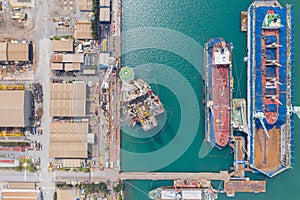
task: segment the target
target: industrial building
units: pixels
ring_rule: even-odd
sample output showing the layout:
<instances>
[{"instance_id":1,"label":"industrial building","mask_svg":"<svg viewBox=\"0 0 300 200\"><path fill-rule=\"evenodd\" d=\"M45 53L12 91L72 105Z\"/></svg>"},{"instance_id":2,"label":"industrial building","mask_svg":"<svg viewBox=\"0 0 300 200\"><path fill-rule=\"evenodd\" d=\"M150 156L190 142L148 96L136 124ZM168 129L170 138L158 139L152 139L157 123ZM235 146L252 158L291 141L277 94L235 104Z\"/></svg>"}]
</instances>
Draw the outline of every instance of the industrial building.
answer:
<instances>
[{"instance_id":1,"label":"industrial building","mask_svg":"<svg viewBox=\"0 0 300 200\"><path fill-rule=\"evenodd\" d=\"M71 200L80 199L80 196L79 189L74 188L64 189L57 188L57 199L60 200Z\"/></svg>"},{"instance_id":2,"label":"industrial building","mask_svg":"<svg viewBox=\"0 0 300 200\"><path fill-rule=\"evenodd\" d=\"M50 65L51 70L72 71L77 71L81 70L81 64L85 63L84 62L84 54L53 54L51 57L51 61L52 61Z\"/></svg>"},{"instance_id":3,"label":"industrial building","mask_svg":"<svg viewBox=\"0 0 300 200\"><path fill-rule=\"evenodd\" d=\"M79 63L65 63L64 66L64 70L67 71L77 71L81 70L81 64Z\"/></svg>"},{"instance_id":4,"label":"industrial building","mask_svg":"<svg viewBox=\"0 0 300 200\"><path fill-rule=\"evenodd\" d=\"M100 8L100 10L99 19L100 23L109 23L110 21L110 8Z\"/></svg>"},{"instance_id":5,"label":"industrial building","mask_svg":"<svg viewBox=\"0 0 300 200\"><path fill-rule=\"evenodd\" d=\"M0 45L0 61L6 61L7 59L7 43L5 42L1 42Z\"/></svg>"},{"instance_id":6,"label":"industrial building","mask_svg":"<svg viewBox=\"0 0 300 200\"><path fill-rule=\"evenodd\" d=\"M34 2L35 4L34 0L9 0L9 4L13 7L34 7Z\"/></svg>"},{"instance_id":7,"label":"industrial building","mask_svg":"<svg viewBox=\"0 0 300 200\"><path fill-rule=\"evenodd\" d=\"M63 63L61 62L66 63L84 63L84 54L53 54L51 57L51 61L54 63Z\"/></svg>"},{"instance_id":8,"label":"industrial building","mask_svg":"<svg viewBox=\"0 0 300 200\"><path fill-rule=\"evenodd\" d=\"M38 187L36 183L30 182L7 182L9 183L4 183L3 187L4 188L0 190L0 199L5 200L12 200L16 199L21 200L42 200L42 194L40 190L38 190Z\"/></svg>"},{"instance_id":9,"label":"industrial building","mask_svg":"<svg viewBox=\"0 0 300 200\"><path fill-rule=\"evenodd\" d=\"M63 63L53 63L53 61L50 65L51 70L64 70L64 68Z\"/></svg>"},{"instance_id":10,"label":"industrial building","mask_svg":"<svg viewBox=\"0 0 300 200\"><path fill-rule=\"evenodd\" d=\"M110 7L110 0L100 0L99 4L101 8L102 7Z\"/></svg>"},{"instance_id":11,"label":"industrial building","mask_svg":"<svg viewBox=\"0 0 300 200\"><path fill-rule=\"evenodd\" d=\"M33 52L31 43L23 43L17 42L19 43L11 42L1 42L0 45L0 53L1 51L0 57L0 61L2 61L27 62L32 61L32 56L33 58L32 52Z\"/></svg>"},{"instance_id":12,"label":"industrial building","mask_svg":"<svg viewBox=\"0 0 300 200\"><path fill-rule=\"evenodd\" d=\"M88 158L88 123L50 123L50 136L49 153L49 157L54 158Z\"/></svg>"},{"instance_id":13,"label":"industrial building","mask_svg":"<svg viewBox=\"0 0 300 200\"><path fill-rule=\"evenodd\" d=\"M25 127L30 126L30 121L29 119L31 115L32 110L31 107L32 96L30 92L23 90L0 90L0 127Z\"/></svg>"},{"instance_id":14,"label":"industrial building","mask_svg":"<svg viewBox=\"0 0 300 200\"><path fill-rule=\"evenodd\" d=\"M52 51L57 52L73 52L74 50L73 40L72 39L70 40L52 40Z\"/></svg>"},{"instance_id":15,"label":"industrial building","mask_svg":"<svg viewBox=\"0 0 300 200\"><path fill-rule=\"evenodd\" d=\"M78 3L80 12L81 11L92 11L92 2L94 1L90 0L79 0Z\"/></svg>"},{"instance_id":16,"label":"industrial building","mask_svg":"<svg viewBox=\"0 0 300 200\"><path fill-rule=\"evenodd\" d=\"M91 21L89 20L78 20L76 21L75 30L75 38L78 39L93 39L92 34Z\"/></svg>"},{"instance_id":17,"label":"industrial building","mask_svg":"<svg viewBox=\"0 0 300 200\"><path fill-rule=\"evenodd\" d=\"M51 63L50 68L51 66L51 70L64 71L80 71L81 69L81 63Z\"/></svg>"},{"instance_id":18,"label":"industrial building","mask_svg":"<svg viewBox=\"0 0 300 200\"><path fill-rule=\"evenodd\" d=\"M50 92L50 116L73 117L82 117L86 115L86 83L80 82L74 82L72 83L51 83Z\"/></svg>"}]
</instances>

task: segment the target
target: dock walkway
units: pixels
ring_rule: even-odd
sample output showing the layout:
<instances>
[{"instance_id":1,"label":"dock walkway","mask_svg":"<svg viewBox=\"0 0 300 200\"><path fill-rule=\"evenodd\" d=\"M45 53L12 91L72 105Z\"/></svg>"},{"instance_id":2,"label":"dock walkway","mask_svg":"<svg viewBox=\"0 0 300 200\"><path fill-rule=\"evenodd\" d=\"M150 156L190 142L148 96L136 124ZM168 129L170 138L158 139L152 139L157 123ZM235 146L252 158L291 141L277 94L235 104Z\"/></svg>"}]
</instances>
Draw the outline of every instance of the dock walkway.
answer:
<instances>
[{"instance_id":1,"label":"dock walkway","mask_svg":"<svg viewBox=\"0 0 300 200\"><path fill-rule=\"evenodd\" d=\"M121 172L119 177L123 180L128 180L132 179L139 180L175 180L180 179L184 180L189 179L203 180L201 179L212 180L229 180L230 178L230 174L226 171L221 171L218 173L205 172L197 173L170 173L150 172Z\"/></svg>"}]
</instances>

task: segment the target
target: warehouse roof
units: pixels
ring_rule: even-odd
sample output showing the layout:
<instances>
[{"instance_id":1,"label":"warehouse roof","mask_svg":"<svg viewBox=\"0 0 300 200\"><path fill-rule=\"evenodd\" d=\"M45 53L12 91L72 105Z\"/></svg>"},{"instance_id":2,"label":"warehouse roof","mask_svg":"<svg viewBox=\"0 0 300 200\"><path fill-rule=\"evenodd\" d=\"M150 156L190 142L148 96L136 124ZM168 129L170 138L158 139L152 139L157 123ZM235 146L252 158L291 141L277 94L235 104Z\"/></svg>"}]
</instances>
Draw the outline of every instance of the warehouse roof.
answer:
<instances>
[{"instance_id":1,"label":"warehouse roof","mask_svg":"<svg viewBox=\"0 0 300 200\"><path fill-rule=\"evenodd\" d=\"M100 0L100 4L99 2L100 7L110 7L110 0Z\"/></svg>"},{"instance_id":2,"label":"warehouse roof","mask_svg":"<svg viewBox=\"0 0 300 200\"><path fill-rule=\"evenodd\" d=\"M51 61L54 63L58 63L63 62L63 54L52 54L51 57Z\"/></svg>"},{"instance_id":3,"label":"warehouse roof","mask_svg":"<svg viewBox=\"0 0 300 200\"><path fill-rule=\"evenodd\" d=\"M84 11L91 11L92 9L92 0L79 0L78 4L79 6L79 10Z\"/></svg>"},{"instance_id":4,"label":"warehouse roof","mask_svg":"<svg viewBox=\"0 0 300 200\"><path fill-rule=\"evenodd\" d=\"M88 127L88 123L50 123L50 139L49 152L49 156L55 158L87 158L87 150L88 142L87 144Z\"/></svg>"},{"instance_id":5,"label":"warehouse roof","mask_svg":"<svg viewBox=\"0 0 300 200\"><path fill-rule=\"evenodd\" d=\"M38 191L30 190L14 190L8 191L10 190L4 190L2 193L2 200L38 200L39 193Z\"/></svg>"},{"instance_id":6,"label":"warehouse roof","mask_svg":"<svg viewBox=\"0 0 300 200\"><path fill-rule=\"evenodd\" d=\"M51 101L50 102L50 115L53 116L70 116L68 117L76 116L80 117L81 116L85 116L86 114L85 109L86 111L86 84L84 83L80 83L76 82L78 83L51 83L50 94Z\"/></svg>"},{"instance_id":7,"label":"warehouse roof","mask_svg":"<svg viewBox=\"0 0 300 200\"><path fill-rule=\"evenodd\" d=\"M60 200L71 200L80 199L80 196L79 189L74 188L64 189L57 188L57 199Z\"/></svg>"},{"instance_id":8,"label":"warehouse roof","mask_svg":"<svg viewBox=\"0 0 300 200\"><path fill-rule=\"evenodd\" d=\"M52 62L55 63L65 62L70 63L83 63L84 61L84 54L52 54L51 59Z\"/></svg>"},{"instance_id":9,"label":"warehouse roof","mask_svg":"<svg viewBox=\"0 0 300 200\"><path fill-rule=\"evenodd\" d=\"M7 59L7 42L1 42L0 45L0 60L2 61L6 61Z\"/></svg>"},{"instance_id":10,"label":"warehouse roof","mask_svg":"<svg viewBox=\"0 0 300 200\"><path fill-rule=\"evenodd\" d=\"M80 39L93 39L92 34L91 21L89 20L78 20L76 21L75 34L75 38Z\"/></svg>"},{"instance_id":11,"label":"warehouse roof","mask_svg":"<svg viewBox=\"0 0 300 200\"><path fill-rule=\"evenodd\" d=\"M73 52L74 48L73 50L73 40L52 40L52 50L58 52Z\"/></svg>"},{"instance_id":12,"label":"warehouse roof","mask_svg":"<svg viewBox=\"0 0 300 200\"><path fill-rule=\"evenodd\" d=\"M0 102L0 127L25 127L25 122L24 117L25 119L24 108L24 104L25 94L24 90L0 90L0 97L1 95Z\"/></svg>"},{"instance_id":13,"label":"warehouse roof","mask_svg":"<svg viewBox=\"0 0 300 200\"><path fill-rule=\"evenodd\" d=\"M100 8L100 13L99 18L100 22L110 22L110 8Z\"/></svg>"},{"instance_id":14,"label":"warehouse roof","mask_svg":"<svg viewBox=\"0 0 300 200\"><path fill-rule=\"evenodd\" d=\"M14 7L34 7L34 0L9 0L9 4Z\"/></svg>"},{"instance_id":15,"label":"warehouse roof","mask_svg":"<svg viewBox=\"0 0 300 200\"><path fill-rule=\"evenodd\" d=\"M73 71L78 70L76 71L81 70L81 64L79 63L65 63L64 66L64 70L67 71Z\"/></svg>"},{"instance_id":16,"label":"warehouse roof","mask_svg":"<svg viewBox=\"0 0 300 200\"><path fill-rule=\"evenodd\" d=\"M83 63L84 61L84 54L63 54L63 62L65 62L76 63L74 62Z\"/></svg>"},{"instance_id":17,"label":"warehouse roof","mask_svg":"<svg viewBox=\"0 0 300 200\"><path fill-rule=\"evenodd\" d=\"M51 69L52 70L63 70L63 63L51 63L51 67L50 65Z\"/></svg>"},{"instance_id":18,"label":"warehouse roof","mask_svg":"<svg viewBox=\"0 0 300 200\"><path fill-rule=\"evenodd\" d=\"M8 43L7 50L7 60L10 61L29 61L29 44L27 43Z\"/></svg>"}]
</instances>

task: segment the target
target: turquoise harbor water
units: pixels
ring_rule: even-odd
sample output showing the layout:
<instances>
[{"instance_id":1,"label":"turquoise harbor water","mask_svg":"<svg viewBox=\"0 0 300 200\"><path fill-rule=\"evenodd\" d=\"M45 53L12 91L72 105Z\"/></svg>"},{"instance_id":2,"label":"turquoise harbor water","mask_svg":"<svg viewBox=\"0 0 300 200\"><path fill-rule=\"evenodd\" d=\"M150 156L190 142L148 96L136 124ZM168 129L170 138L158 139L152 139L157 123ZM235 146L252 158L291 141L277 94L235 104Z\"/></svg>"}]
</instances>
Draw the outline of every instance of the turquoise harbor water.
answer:
<instances>
[{"instance_id":1,"label":"turquoise harbor water","mask_svg":"<svg viewBox=\"0 0 300 200\"><path fill-rule=\"evenodd\" d=\"M159 95L167 111L165 115L159 117L161 126L150 133L143 133L136 127L134 131L125 127L122 136L122 153L121 165L122 171L189 171L193 172L208 171L216 171L228 169L231 165L233 156L229 148L222 151L214 149L211 152L209 147L201 148L204 137L204 117L202 105L202 57L203 51L202 46L210 37L223 37L227 42L232 42L234 47L233 54L234 97L246 97L246 63L242 60L246 54L246 33L240 32L240 11L246 10L252 1L248 0L239 1L233 0L187 0L183 1L159 0L124 0L123 5L123 18L122 22L123 36L122 50L123 54L123 65L135 68L135 74L150 83L155 93ZM298 154L300 147L296 141L296 160L294 168L268 180L267 187L267 193L259 194L237 194L235 199L254 199L263 200L268 199L277 200L282 199L289 200L296 199L300 191L300 161ZM147 194L150 190L160 186L171 185L172 181L126 181L126 199L135 200L148 200ZM290 0L279 3L295 3L295 43L296 55L298 54L300 23L297 14L300 10L300 1ZM300 81L296 75L295 82L296 104L300 105L300 93L297 89L300 85ZM300 60L295 55L295 74L300 73ZM300 128L299 122L296 118L295 125L295 131ZM228 199L225 195L221 194L218 199ZM295 140L299 142L300 138L296 131ZM266 178L254 174L252 178Z\"/></svg>"}]
</instances>

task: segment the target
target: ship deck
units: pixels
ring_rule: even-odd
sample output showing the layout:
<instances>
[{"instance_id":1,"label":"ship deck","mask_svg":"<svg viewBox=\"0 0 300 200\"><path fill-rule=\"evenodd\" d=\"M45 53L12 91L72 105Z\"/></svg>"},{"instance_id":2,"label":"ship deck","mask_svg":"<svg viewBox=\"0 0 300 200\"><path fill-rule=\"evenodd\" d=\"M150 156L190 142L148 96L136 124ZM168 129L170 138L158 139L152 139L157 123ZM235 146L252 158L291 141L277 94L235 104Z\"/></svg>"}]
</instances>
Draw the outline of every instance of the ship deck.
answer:
<instances>
[{"instance_id":1,"label":"ship deck","mask_svg":"<svg viewBox=\"0 0 300 200\"><path fill-rule=\"evenodd\" d=\"M280 157L281 133L280 129L276 129L276 127L273 127L272 129L268 131L270 138L268 139L263 129L257 129L255 133L255 155L254 159L255 167L256 168L261 171L271 173L279 169L281 165L280 161Z\"/></svg>"},{"instance_id":2,"label":"ship deck","mask_svg":"<svg viewBox=\"0 0 300 200\"><path fill-rule=\"evenodd\" d=\"M221 149L227 145L229 141L229 137L231 133L231 103L230 101L232 97L231 74L231 44L225 43L224 39L220 38L214 38L209 41L206 45L206 50L205 54L206 62L206 74L205 79L206 85L205 102L206 106L205 111L205 116L206 120L205 127L206 140L211 143L217 148Z\"/></svg>"}]
</instances>

